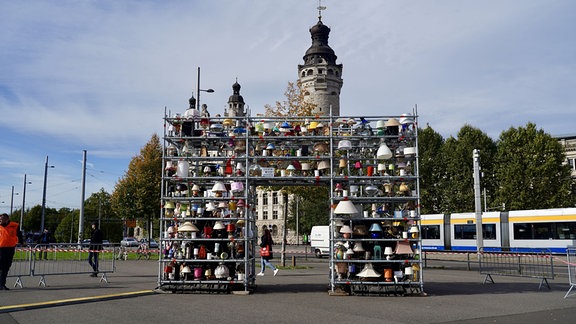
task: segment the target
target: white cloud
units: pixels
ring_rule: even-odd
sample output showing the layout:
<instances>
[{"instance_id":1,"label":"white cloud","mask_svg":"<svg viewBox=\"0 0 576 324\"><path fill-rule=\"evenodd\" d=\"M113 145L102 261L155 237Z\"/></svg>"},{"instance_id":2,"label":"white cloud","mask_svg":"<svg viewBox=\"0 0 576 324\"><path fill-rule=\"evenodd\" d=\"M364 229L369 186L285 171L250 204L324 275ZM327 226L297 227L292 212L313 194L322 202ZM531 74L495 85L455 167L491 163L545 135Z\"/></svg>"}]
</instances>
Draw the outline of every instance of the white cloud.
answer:
<instances>
[{"instance_id":1,"label":"white cloud","mask_svg":"<svg viewBox=\"0 0 576 324\"><path fill-rule=\"evenodd\" d=\"M0 195L5 195L7 186L20 183L23 172L42 180L45 155L50 155L64 183L79 179L78 160L84 148L96 169L107 171L105 188L111 191L132 156L136 155L153 133L162 133L162 118L165 106L171 112L184 112L192 92L196 92L197 67L202 66L201 87L216 89L214 94L201 93L201 99L213 113L222 112L232 91L231 86L238 78L244 98L253 114L263 111L263 106L282 99L288 81L297 80L297 66L311 43L309 29L317 20L316 1L292 1L237 0L233 1L98 1L92 2L4 1L0 13L0 67L0 127L7 136L0 140L4 160L0 164L3 182ZM570 15L576 10L576 3L568 0L504 1L363 1L326 1L323 22L331 28L330 43L344 67L341 106L343 113L354 114L360 109L369 115L398 114L410 111L417 103L421 125L428 124L445 136L455 135L466 122L495 138L510 126L522 126L530 120L552 134L576 133L572 122L576 117L574 102L576 44L571 34L576 24ZM63 190L69 197L75 190ZM31 193L31 201L39 199Z\"/></svg>"}]
</instances>

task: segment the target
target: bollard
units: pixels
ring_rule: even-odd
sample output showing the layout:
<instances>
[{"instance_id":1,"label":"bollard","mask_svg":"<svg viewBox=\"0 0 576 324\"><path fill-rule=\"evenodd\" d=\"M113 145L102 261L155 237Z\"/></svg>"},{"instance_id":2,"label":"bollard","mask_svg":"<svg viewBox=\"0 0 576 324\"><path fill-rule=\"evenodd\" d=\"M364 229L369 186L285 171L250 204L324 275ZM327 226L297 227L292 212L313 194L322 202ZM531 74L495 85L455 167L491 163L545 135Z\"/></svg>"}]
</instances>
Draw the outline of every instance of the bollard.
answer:
<instances>
[{"instance_id":1,"label":"bollard","mask_svg":"<svg viewBox=\"0 0 576 324\"><path fill-rule=\"evenodd\" d=\"M296 257L294 256L292 256L292 267L296 267Z\"/></svg>"}]
</instances>

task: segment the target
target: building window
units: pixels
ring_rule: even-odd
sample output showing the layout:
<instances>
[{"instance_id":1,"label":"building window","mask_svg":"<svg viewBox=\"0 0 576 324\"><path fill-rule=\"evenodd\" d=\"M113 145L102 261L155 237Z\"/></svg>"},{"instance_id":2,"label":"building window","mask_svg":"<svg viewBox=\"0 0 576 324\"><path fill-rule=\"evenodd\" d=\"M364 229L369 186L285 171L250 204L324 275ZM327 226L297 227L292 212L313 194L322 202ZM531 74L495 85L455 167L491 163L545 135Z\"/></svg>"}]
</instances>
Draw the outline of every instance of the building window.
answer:
<instances>
[{"instance_id":1,"label":"building window","mask_svg":"<svg viewBox=\"0 0 576 324\"><path fill-rule=\"evenodd\" d=\"M272 197L273 201L273 203L274 205L278 204L278 194L275 192L274 192Z\"/></svg>"},{"instance_id":2,"label":"building window","mask_svg":"<svg viewBox=\"0 0 576 324\"><path fill-rule=\"evenodd\" d=\"M273 214L272 219L277 220L278 218L278 212L277 210L273 210Z\"/></svg>"},{"instance_id":3,"label":"building window","mask_svg":"<svg viewBox=\"0 0 576 324\"><path fill-rule=\"evenodd\" d=\"M263 193L262 196L262 205L267 205L268 203L268 197L267 193Z\"/></svg>"},{"instance_id":4,"label":"building window","mask_svg":"<svg viewBox=\"0 0 576 324\"><path fill-rule=\"evenodd\" d=\"M268 218L268 212L267 210L263 210L262 213L262 220L267 220Z\"/></svg>"},{"instance_id":5,"label":"building window","mask_svg":"<svg viewBox=\"0 0 576 324\"><path fill-rule=\"evenodd\" d=\"M574 158L570 158L568 159L568 163L569 165L571 170L574 171L576 170L576 159Z\"/></svg>"}]
</instances>

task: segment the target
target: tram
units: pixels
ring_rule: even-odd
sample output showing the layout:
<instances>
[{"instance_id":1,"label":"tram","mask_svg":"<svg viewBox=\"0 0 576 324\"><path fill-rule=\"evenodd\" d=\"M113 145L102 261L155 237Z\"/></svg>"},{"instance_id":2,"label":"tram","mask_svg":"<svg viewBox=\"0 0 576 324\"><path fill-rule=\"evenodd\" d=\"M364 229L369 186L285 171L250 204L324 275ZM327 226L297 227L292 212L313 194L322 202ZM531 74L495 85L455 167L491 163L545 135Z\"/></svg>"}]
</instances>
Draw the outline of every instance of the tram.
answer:
<instances>
[{"instance_id":1,"label":"tram","mask_svg":"<svg viewBox=\"0 0 576 324\"><path fill-rule=\"evenodd\" d=\"M484 251L540 252L559 253L566 253L567 247L576 245L576 208L558 208L554 209L528 210L520 210L482 213L483 247ZM454 213L452 214L434 214L422 215L421 227L422 243L423 250L452 251L477 251L476 228L476 218L475 213Z\"/></svg>"}]
</instances>

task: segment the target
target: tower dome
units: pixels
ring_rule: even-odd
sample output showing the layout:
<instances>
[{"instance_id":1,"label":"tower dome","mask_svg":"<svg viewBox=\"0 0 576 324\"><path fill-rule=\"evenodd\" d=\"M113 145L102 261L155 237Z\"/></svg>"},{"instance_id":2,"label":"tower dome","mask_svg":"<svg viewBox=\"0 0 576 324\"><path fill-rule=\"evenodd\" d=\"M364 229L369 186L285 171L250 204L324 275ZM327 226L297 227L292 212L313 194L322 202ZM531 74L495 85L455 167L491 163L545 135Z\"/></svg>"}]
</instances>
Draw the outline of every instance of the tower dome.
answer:
<instances>
[{"instance_id":1,"label":"tower dome","mask_svg":"<svg viewBox=\"0 0 576 324\"><path fill-rule=\"evenodd\" d=\"M316 115L327 115L340 116L340 108L339 97L343 82L341 77L343 66L336 63L337 57L333 49L329 46L328 41L331 29L327 26L323 24L320 14L317 23L309 29L312 41L312 43L303 56L304 64L298 66L298 82L305 102L312 104L314 106L313 113Z\"/></svg>"}]
</instances>

